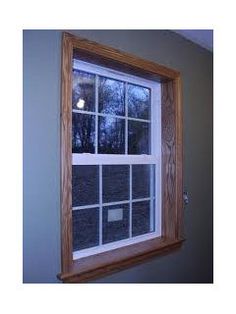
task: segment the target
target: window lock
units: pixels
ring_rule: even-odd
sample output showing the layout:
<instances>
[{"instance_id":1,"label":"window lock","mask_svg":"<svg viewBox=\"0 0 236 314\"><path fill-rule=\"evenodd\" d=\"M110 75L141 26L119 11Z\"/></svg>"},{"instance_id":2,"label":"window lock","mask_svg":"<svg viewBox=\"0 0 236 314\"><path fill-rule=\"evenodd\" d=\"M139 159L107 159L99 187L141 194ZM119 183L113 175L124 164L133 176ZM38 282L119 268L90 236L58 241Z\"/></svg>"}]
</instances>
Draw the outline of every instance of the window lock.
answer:
<instances>
[{"instance_id":1,"label":"window lock","mask_svg":"<svg viewBox=\"0 0 236 314\"><path fill-rule=\"evenodd\" d=\"M189 204L189 196L188 191L184 190L183 197L184 204L185 206Z\"/></svg>"}]
</instances>

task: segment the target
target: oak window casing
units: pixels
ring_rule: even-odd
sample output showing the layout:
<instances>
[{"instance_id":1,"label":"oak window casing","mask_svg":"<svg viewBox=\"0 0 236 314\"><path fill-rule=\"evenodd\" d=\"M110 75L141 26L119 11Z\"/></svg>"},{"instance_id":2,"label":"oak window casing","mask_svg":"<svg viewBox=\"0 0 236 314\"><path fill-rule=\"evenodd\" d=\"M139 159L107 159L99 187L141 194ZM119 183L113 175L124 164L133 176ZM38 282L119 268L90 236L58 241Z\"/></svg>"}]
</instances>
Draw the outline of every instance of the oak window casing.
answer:
<instances>
[{"instance_id":1,"label":"oak window casing","mask_svg":"<svg viewBox=\"0 0 236 314\"><path fill-rule=\"evenodd\" d=\"M82 282L123 268L142 261L151 256L169 251L180 246L183 240L182 213L183 206L182 201L182 115L181 92L181 81L179 72L158 65L152 62L143 60L134 56L89 41L84 39L80 39L68 33L64 33L62 49L62 96L61 119L61 245L61 252L62 270L58 277L64 282ZM162 93L161 107L162 131L162 233L161 237L130 245L128 249L124 247L75 260L73 260L72 247L72 201L71 196L72 192L71 179L72 175L71 170L72 166L71 155L72 148L71 131L72 126L71 109L72 98L71 94L72 80L71 70L73 56L77 56L81 60L108 67L130 74L160 82Z\"/></svg>"}]
</instances>

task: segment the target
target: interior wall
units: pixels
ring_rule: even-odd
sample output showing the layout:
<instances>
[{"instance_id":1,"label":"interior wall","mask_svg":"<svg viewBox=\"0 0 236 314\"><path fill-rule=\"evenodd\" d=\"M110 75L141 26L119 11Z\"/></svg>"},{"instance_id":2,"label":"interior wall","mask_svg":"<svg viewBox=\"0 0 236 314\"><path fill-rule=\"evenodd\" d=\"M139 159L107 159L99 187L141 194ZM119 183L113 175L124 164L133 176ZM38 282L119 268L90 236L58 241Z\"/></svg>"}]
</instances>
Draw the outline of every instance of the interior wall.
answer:
<instances>
[{"instance_id":1,"label":"interior wall","mask_svg":"<svg viewBox=\"0 0 236 314\"><path fill-rule=\"evenodd\" d=\"M183 83L184 131L184 185L189 193L190 202L185 211L185 232L186 240L180 251L161 257L156 257L139 265L99 279L93 282L108 283L137 283L154 282L159 283L166 282L170 283L185 282L213 282L212 194L212 86L213 58L211 53L176 34L170 31L142 30L78 30L70 32L80 36L139 56L181 71ZM56 274L60 272L60 122L61 38L62 32L55 30L25 30L23 36L24 51L23 55L24 69L23 79L24 87L24 107L23 111L24 123L24 180L23 184L24 192L23 217L23 256L24 260L23 277L23 282L45 282L54 283L58 282Z\"/></svg>"}]
</instances>

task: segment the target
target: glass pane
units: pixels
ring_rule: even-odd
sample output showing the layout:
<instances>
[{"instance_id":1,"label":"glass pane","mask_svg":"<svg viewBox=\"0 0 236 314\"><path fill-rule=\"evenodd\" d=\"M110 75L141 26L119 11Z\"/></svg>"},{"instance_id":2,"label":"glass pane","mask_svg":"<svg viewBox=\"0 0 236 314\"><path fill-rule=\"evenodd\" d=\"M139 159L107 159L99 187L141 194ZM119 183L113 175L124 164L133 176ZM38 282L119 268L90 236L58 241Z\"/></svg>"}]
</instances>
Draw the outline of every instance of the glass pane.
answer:
<instances>
[{"instance_id":1,"label":"glass pane","mask_svg":"<svg viewBox=\"0 0 236 314\"><path fill-rule=\"evenodd\" d=\"M99 133L98 139L99 143L98 149L98 153L111 154L124 154L125 152L125 120L123 119L107 117L99 117L98 123Z\"/></svg>"},{"instance_id":2,"label":"glass pane","mask_svg":"<svg viewBox=\"0 0 236 314\"><path fill-rule=\"evenodd\" d=\"M94 153L95 151L95 116L87 114L75 113L73 111L72 122L72 153Z\"/></svg>"},{"instance_id":3,"label":"glass pane","mask_svg":"<svg viewBox=\"0 0 236 314\"><path fill-rule=\"evenodd\" d=\"M133 165L132 168L132 199L134 199L150 197L150 179L151 181L150 173L150 169L151 165Z\"/></svg>"},{"instance_id":4,"label":"glass pane","mask_svg":"<svg viewBox=\"0 0 236 314\"><path fill-rule=\"evenodd\" d=\"M103 203L113 202L120 201L129 200L129 165L106 165L102 167L103 171Z\"/></svg>"},{"instance_id":5,"label":"glass pane","mask_svg":"<svg viewBox=\"0 0 236 314\"><path fill-rule=\"evenodd\" d=\"M72 84L73 88L72 95L72 101L73 109L77 109L89 111L95 111L95 75L81 71L80 71L73 69L73 78Z\"/></svg>"},{"instance_id":6,"label":"glass pane","mask_svg":"<svg viewBox=\"0 0 236 314\"><path fill-rule=\"evenodd\" d=\"M125 85L124 83L117 80L110 79L103 77L99 77L99 112L107 114L116 115L125 115Z\"/></svg>"},{"instance_id":7,"label":"glass pane","mask_svg":"<svg viewBox=\"0 0 236 314\"><path fill-rule=\"evenodd\" d=\"M73 251L79 250L91 247L96 246L99 244L99 208L88 208L90 209L86 209L74 210L72 211L73 231Z\"/></svg>"},{"instance_id":8,"label":"glass pane","mask_svg":"<svg viewBox=\"0 0 236 314\"><path fill-rule=\"evenodd\" d=\"M99 202L99 166L83 166L73 165L72 168L72 207L87 205L98 204Z\"/></svg>"},{"instance_id":9,"label":"glass pane","mask_svg":"<svg viewBox=\"0 0 236 314\"><path fill-rule=\"evenodd\" d=\"M128 116L131 117L143 119L147 119L146 120L150 119L150 90L147 88L131 84L128 84Z\"/></svg>"},{"instance_id":10,"label":"glass pane","mask_svg":"<svg viewBox=\"0 0 236 314\"><path fill-rule=\"evenodd\" d=\"M151 232L154 218L154 212L151 213L150 202L151 201L141 201L143 202L138 202L132 203L132 236L136 236L147 233ZM151 216L149 215L152 214Z\"/></svg>"},{"instance_id":11,"label":"glass pane","mask_svg":"<svg viewBox=\"0 0 236 314\"><path fill-rule=\"evenodd\" d=\"M129 236L129 204L122 204L120 205L103 207L103 244L116 241L130 237Z\"/></svg>"},{"instance_id":12,"label":"glass pane","mask_svg":"<svg viewBox=\"0 0 236 314\"><path fill-rule=\"evenodd\" d=\"M129 120L128 123L128 153L131 154L150 154L150 123L141 122L137 121L133 121Z\"/></svg>"}]
</instances>

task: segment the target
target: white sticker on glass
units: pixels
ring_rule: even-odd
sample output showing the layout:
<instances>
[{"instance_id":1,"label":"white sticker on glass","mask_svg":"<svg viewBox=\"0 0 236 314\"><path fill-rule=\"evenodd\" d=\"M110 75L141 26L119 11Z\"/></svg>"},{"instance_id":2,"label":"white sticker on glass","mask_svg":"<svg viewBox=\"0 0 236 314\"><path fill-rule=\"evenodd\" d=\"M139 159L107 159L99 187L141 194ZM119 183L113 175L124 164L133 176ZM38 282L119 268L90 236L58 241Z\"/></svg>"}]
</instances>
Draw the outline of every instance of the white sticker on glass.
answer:
<instances>
[{"instance_id":1,"label":"white sticker on glass","mask_svg":"<svg viewBox=\"0 0 236 314\"><path fill-rule=\"evenodd\" d=\"M118 208L116 209L112 209L108 210L108 222L119 221L123 219L123 210L122 208Z\"/></svg>"}]
</instances>

